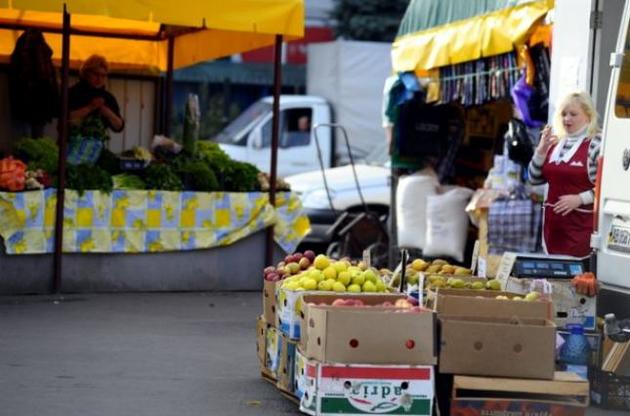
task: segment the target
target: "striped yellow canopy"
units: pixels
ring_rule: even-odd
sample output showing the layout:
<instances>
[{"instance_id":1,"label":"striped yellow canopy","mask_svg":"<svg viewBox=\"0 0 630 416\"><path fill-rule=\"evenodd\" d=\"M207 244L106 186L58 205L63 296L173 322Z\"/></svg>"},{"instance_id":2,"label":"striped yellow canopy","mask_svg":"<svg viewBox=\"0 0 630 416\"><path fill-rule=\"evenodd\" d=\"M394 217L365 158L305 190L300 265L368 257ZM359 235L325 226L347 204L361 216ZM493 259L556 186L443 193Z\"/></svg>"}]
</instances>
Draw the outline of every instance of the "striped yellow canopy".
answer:
<instances>
[{"instance_id":1,"label":"striped yellow canopy","mask_svg":"<svg viewBox=\"0 0 630 416\"><path fill-rule=\"evenodd\" d=\"M165 25L178 28L172 33L182 33L175 38L174 68L181 68L199 62L274 44L275 34L283 35L288 40L302 37L304 30L304 0L294 0L133 0L0 0L0 37L0 61L7 61L21 32L14 29L26 25L54 29L61 29L64 2L71 17L72 30L90 32L90 35L73 34L71 41L71 65L76 66L90 55L96 53L106 56L112 68L119 70L136 70L165 71L167 64L167 39L157 37ZM53 59L58 62L61 57L61 35L57 33L45 33L46 40L53 50ZM102 33L132 35L141 39L123 39L98 36ZM200 30L181 31L182 27Z\"/></svg>"},{"instance_id":2,"label":"striped yellow canopy","mask_svg":"<svg viewBox=\"0 0 630 416\"><path fill-rule=\"evenodd\" d=\"M555 4L552 0L411 0L400 26L399 32L392 49L392 60L394 71L399 72L412 71L421 72L442 66L455 64L504 53L513 50L515 45L522 44L532 30Z\"/></svg>"}]
</instances>

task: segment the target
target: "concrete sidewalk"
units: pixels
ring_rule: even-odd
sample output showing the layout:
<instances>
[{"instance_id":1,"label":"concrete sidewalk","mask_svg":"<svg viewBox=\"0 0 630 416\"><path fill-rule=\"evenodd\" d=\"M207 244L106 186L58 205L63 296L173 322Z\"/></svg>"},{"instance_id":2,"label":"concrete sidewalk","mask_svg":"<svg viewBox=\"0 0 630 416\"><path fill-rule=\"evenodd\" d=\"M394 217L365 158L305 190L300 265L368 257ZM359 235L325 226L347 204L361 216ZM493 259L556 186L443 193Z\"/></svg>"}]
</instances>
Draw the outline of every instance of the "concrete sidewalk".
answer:
<instances>
[{"instance_id":1,"label":"concrete sidewalk","mask_svg":"<svg viewBox=\"0 0 630 416\"><path fill-rule=\"evenodd\" d=\"M294 404L280 396L272 386L260 379L255 346L255 318L261 311L260 293L146 293L138 294L65 295L61 298L49 296L0 297L0 414L11 416L108 416L295 415L299 414ZM626 413L589 409L588 415L618 416Z\"/></svg>"}]
</instances>

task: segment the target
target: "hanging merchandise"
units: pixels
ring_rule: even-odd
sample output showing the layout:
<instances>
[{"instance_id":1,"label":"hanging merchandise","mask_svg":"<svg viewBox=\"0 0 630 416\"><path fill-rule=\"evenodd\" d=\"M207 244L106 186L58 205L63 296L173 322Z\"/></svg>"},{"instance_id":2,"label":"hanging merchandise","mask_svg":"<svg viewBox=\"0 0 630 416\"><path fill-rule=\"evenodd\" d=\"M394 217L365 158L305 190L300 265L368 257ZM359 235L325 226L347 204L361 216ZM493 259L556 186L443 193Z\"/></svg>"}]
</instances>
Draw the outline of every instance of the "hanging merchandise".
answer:
<instances>
[{"instance_id":1,"label":"hanging merchandise","mask_svg":"<svg viewBox=\"0 0 630 416\"><path fill-rule=\"evenodd\" d=\"M522 70L518 65L514 51L504 54L480 59L476 61L453 65L440 68L440 82L441 90L440 103L457 102L466 107L483 104L492 101L510 98L510 91L519 78Z\"/></svg>"},{"instance_id":2,"label":"hanging merchandise","mask_svg":"<svg viewBox=\"0 0 630 416\"><path fill-rule=\"evenodd\" d=\"M530 47L530 55L534 64L535 70L534 85L534 92L528 102L529 112L532 119L544 123L546 122L548 115L549 101L549 89L550 67L549 49L544 46L545 45L541 43Z\"/></svg>"},{"instance_id":3,"label":"hanging merchandise","mask_svg":"<svg viewBox=\"0 0 630 416\"><path fill-rule=\"evenodd\" d=\"M16 45L11 55L9 69L9 91L11 103L12 117L16 120L30 124L32 128L32 135L39 137L43 131L43 126L57 116L59 99L59 93L55 69L52 62L52 50L46 42L41 31L29 28L24 31L16 41Z\"/></svg>"}]
</instances>

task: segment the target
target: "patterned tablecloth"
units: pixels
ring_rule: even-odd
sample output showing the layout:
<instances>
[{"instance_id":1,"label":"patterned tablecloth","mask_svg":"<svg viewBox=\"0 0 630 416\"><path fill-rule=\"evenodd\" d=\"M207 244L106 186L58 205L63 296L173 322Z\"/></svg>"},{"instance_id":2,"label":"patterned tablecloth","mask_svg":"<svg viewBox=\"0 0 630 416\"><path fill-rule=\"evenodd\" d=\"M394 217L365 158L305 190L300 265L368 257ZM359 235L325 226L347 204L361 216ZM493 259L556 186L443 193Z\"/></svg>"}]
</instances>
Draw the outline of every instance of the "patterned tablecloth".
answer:
<instances>
[{"instance_id":1,"label":"patterned tablecloth","mask_svg":"<svg viewBox=\"0 0 630 416\"><path fill-rule=\"evenodd\" d=\"M287 252L292 252L310 229L308 218L304 215L298 196L288 192L276 194L276 209L269 204L268 194L260 192L246 193L218 193L151 191L113 191L110 195L99 191L87 191L80 197L76 191L67 190L65 199L63 251L69 253L131 253L173 251L201 249L228 245L273 224L276 242ZM29 254L50 253L54 252L54 229L56 198L56 189L15 193L0 193L0 235L4 240L7 254Z\"/></svg>"}]
</instances>

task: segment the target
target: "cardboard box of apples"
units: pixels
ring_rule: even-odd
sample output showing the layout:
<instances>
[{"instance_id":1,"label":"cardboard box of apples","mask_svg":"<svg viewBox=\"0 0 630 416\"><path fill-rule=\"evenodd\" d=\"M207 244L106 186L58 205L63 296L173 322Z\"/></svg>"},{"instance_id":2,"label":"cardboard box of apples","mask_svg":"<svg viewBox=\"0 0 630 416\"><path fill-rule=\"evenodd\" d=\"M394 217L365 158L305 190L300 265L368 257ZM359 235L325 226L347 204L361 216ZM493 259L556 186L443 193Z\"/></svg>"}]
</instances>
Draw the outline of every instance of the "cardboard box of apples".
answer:
<instances>
[{"instance_id":1,"label":"cardboard box of apples","mask_svg":"<svg viewBox=\"0 0 630 416\"><path fill-rule=\"evenodd\" d=\"M265 319L275 323L284 334L293 339L300 339L300 326L301 298L303 294L315 292L350 293L384 293L388 290L382 279L379 270L367 266L361 262L355 264L345 259L333 260L324 255L316 255L311 250L303 253L294 253L288 256L275 267L267 267L264 271L263 303Z\"/></svg>"}]
</instances>

